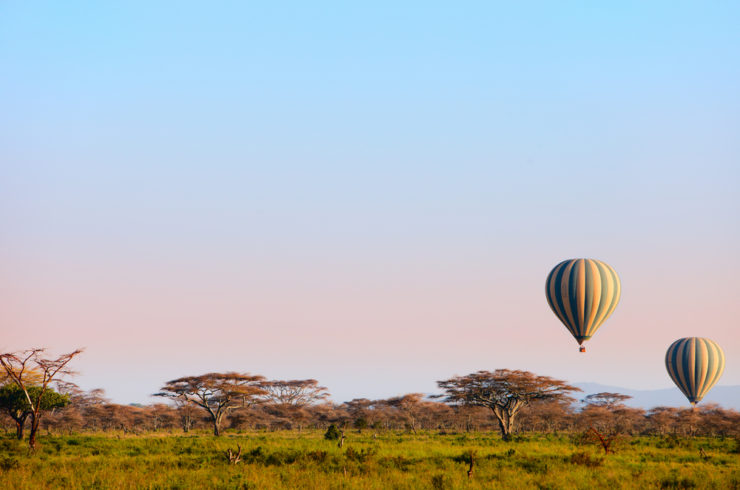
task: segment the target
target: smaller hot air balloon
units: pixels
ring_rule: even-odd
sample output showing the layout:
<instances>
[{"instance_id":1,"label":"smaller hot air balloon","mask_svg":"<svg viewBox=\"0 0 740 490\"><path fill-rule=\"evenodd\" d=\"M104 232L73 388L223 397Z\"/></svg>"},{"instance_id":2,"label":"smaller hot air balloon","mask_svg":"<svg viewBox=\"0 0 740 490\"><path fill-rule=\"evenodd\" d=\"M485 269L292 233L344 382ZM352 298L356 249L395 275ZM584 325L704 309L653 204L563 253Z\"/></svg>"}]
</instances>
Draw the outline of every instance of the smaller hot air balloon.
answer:
<instances>
[{"instance_id":1,"label":"smaller hot air balloon","mask_svg":"<svg viewBox=\"0 0 740 490\"><path fill-rule=\"evenodd\" d=\"M546 298L552 310L578 342L580 352L585 352L585 348L582 344L593 336L600 326L614 311L620 299L621 287L619 277L613 268L604 262L593 259L573 259L563 261L553 268L547 278L545 288Z\"/></svg>"},{"instance_id":2,"label":"smaller hot air balloon","mask_svg":"<svg viewBox=\"0 0 740 490\"><path fill-rule=\"evenodd\" d=\"M695 337L688 337L677 340L668 348L665 360L668 373L673 381L688 399L693 407L699 402L717 382L723 373L725 362L724 353L717 343L707 338Z\"/></svg>"}]
</instances>

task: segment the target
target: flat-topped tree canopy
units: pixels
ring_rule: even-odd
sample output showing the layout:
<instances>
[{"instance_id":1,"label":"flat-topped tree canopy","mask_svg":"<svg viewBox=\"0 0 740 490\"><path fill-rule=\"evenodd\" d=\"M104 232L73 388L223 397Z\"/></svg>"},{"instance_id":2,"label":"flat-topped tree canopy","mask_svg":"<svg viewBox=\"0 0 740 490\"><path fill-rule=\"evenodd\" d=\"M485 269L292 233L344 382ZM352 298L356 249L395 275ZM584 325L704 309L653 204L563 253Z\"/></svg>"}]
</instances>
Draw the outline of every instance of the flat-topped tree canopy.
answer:
<instances>
[{"instance_id":1,"label":"flat-topped tree canopy","mask_svg":"<svg viewBox=\"0 0 740 490\"><path fill-rule=\"evenodd\" d=\"M220 435L220 428L223 417L227 412L236 407L249 405L258 401L259 397L268 393L259 385L265 380L264 376L233 372L225 373L209 373L198 376L183 377L167 382L155 396L166 397L201 407L208 413L214 426L214 435Z\"/></svg>"},{"instance_id":2,"label":"flat-topped tree canopy","mask_svg":"<svg viewBox=\"0 0 740 490\"><path fill-rule=\"evenodd\" d=\"M457 405L481 406L490 408L496 417L504 440L509 440L513 429L516 416L520 409L535 400L553 400L570 398L569 393L582 390L563 381L546 376L539 376L531 372L519 370L498 369L492 372L488 371L481 371L463 376L456 376L447 380L436 382L446 393L437 396L447 403Z\"/></svg>"},{"instance_id":3,"label":"flat-topped tree canopy","mask_svg":"<svg viewBox=\"0 0 740 490\"><path fill-rule=\"evenodd\" d=\"M330 396L328 388L319 385L318 381L314 379L306 379L304 380L271 380L260 383L260 387L266 391L265 399L273 403L282 405L305 406L324 401Z\"/></svg>"},{"instance_id":4,"label":"flat-topped tree canopy","mask_svg":"<svg viewBox=\"0 0 740 490\"><path fill-rule=\"evenodd\" d=\"M624 406L624 402L634 397L618 393L600 392L601 393L592 394L585 397L582 402L588 405L603 407L611 409Z\"/></svg>"}]
</instances>

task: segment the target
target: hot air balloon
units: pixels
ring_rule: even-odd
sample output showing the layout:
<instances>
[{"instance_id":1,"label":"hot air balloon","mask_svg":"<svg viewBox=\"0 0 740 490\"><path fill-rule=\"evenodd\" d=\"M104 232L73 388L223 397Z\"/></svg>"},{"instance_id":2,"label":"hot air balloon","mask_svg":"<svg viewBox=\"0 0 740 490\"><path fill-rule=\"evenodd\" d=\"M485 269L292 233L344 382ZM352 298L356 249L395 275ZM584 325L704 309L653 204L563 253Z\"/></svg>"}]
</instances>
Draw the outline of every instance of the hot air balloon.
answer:
<instances>
[{"instance_id":1,"label":"hot air balloon","mask_svg":"<svg viewBox=\"0 0 740 490\"><path fill-rule=\"evenodd\" d=\"M573 259L563 261L554 268L547 277L545 291L547 300L552 310L578 342L580 352L586 352L582 342L590 339L615 309L620 298L621 288L619 277L611 266L601 261L593 259Z\"/></svg>"},{"instance_id":2,"label":"hot air balloon","mask_svg":"<svg viewBox=\"0 0 740 490\"><path fill-rule=\"evenodd\" d=\"M722 374L725 366L725 358L722 350L716 342L706 338L692 337L678 339L668 348L665 359L666 367L671 378L688 399L693 407L699 402L716 383Z\"/></svg>"}]
</instances>

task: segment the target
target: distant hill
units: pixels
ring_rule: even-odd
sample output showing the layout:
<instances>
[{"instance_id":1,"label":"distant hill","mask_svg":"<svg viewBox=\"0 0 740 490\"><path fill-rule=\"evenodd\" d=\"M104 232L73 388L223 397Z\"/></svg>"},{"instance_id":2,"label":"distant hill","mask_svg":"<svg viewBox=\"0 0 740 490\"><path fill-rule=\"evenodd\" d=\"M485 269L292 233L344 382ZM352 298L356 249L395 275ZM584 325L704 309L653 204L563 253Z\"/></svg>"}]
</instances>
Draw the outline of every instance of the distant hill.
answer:
<instances>
[{"instance_id":1,"label":"distant hill","mask_svg":"<svg viewBox=\"0 0 740 490\"><path fill-rule=\"evenodd\" d=\"M583 399L586 395L602 392L613 392L633 396L625 403L629 406L648 409L656 406L689 407L688 401L678 388L670 388L654 390L638 390L595 383L584 382L574 384L584 391L575 395L579 399ZM725 408L740 410L740 386L715 386L699 405L716 403Z\"/></svg>"}]
</instances>

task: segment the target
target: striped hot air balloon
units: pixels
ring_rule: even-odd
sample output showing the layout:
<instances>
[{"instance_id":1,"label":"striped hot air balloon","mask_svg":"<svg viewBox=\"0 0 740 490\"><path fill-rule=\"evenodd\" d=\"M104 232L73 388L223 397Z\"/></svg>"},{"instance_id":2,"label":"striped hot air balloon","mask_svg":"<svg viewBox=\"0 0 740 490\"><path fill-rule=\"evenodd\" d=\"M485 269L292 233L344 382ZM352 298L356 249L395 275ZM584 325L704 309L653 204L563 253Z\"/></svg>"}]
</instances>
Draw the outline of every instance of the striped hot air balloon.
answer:
<instances>
[{"instance_id":1,"label":"striped hot air balloon","mask_svg":"<svg viewBox=\"0 0 740 490\"><path fill-rule=\"evenodd\" d=\"M593 259L573 259L563 261L554 268L547 277L545 291L547 300L552 310L578 342L580 352L585 352L583 342L591 338L616 307L621 295L621 284L618 276L612 267L601 261Z\"/></svg>"},{"instance_id":2,"label":"striped hot air balloon","mask_svg":"<svg viewBox=\"0 0 740 490\"><path fill-rule=\"evenodd\" d=\"M725 362L724 353L717 343L707 338L692 337L678 339L668 348L665 359L666 367L671 378L688 399L692 406L699 402L716 383L723 373Z\"/></svg>"}]
</instances>

